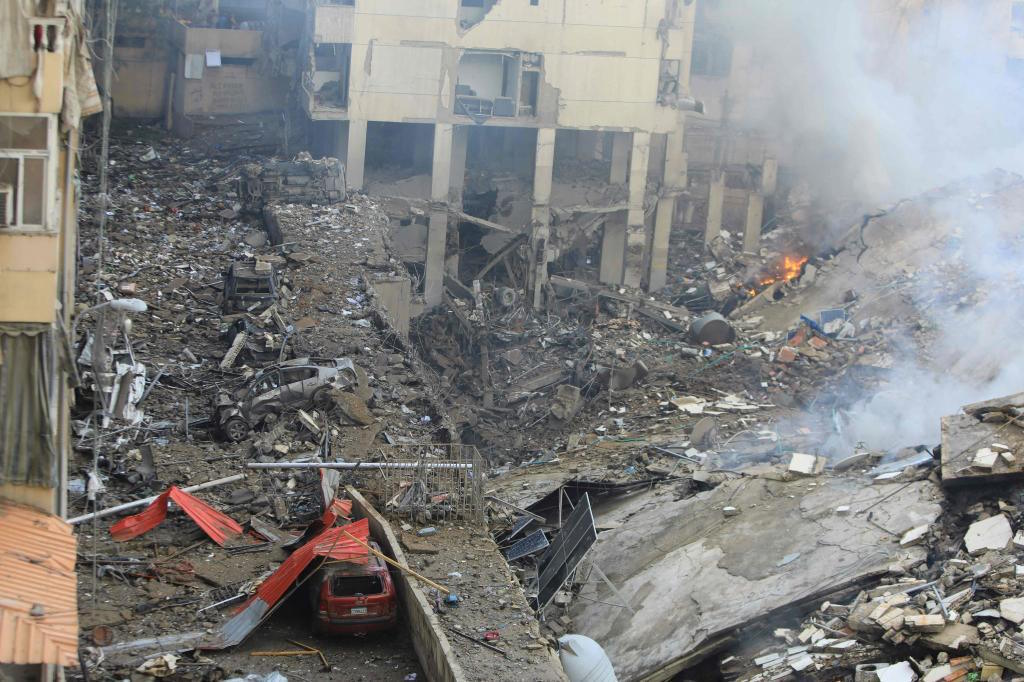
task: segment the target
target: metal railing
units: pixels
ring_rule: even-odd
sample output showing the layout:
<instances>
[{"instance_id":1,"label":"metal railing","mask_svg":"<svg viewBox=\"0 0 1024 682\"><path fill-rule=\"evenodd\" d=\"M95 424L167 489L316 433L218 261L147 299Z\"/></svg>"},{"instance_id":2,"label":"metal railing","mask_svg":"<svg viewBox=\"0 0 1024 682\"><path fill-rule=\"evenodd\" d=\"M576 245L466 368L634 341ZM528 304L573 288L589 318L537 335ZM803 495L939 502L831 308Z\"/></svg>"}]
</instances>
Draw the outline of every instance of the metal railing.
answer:
<instances>
[{"instance_id":1,"label":"metal railing","mask_svg":"<svg viewBox=\"0 0 1024 682\"><path fill-rule=\"evenodd\" d=\"M455 444L417 444L386 446L377 449L377 453L384 456L382 462L393 466L377 467L378 474L366 480L364 485L378 496L384 513L391 513L425 522L441 520L460 519L482 523L484 519L483 485L484 467L483 460L475 446ZM368 471L374 464L366 464Z\"/></svg>"}]
</instances>

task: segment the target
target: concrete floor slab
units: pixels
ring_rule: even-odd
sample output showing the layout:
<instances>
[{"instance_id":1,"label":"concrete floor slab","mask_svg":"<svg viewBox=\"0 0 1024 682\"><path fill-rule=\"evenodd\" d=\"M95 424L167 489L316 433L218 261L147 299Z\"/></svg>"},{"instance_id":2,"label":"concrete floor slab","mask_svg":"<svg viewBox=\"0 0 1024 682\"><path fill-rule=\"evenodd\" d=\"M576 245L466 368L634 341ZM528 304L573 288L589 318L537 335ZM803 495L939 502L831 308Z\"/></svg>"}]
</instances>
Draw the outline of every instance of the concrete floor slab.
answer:
<instances>
[{"instance_id":1,"label":"concrete floor slab","mask_svg":"<svg viewBox=\"0 0 1024 682\"><path fill-rule=\"evenodd\" d=\"M757 478L729 480L713 490L677 501L665 494L634 498L630 508L616 511L624 525L601 534L590 556L617 586L636 613L611 605L616 599L605 586L587 585L571 609L580 633L594 638L606 648L620 679L666 679L712 652L715 641L741 626L789 604L828 593L886 571L891 564L902 561L915 563L924 557L924 548L898 546L900 534L912 527L934 521L940 513L938 487L927 481L898 485L868 486L858 479L823 478L786 482ZM738 508L740 514L726 517L721 510L728 505ZM851 505L850 514L836 515L836 505Z\"/></svg>"}]
</instances>

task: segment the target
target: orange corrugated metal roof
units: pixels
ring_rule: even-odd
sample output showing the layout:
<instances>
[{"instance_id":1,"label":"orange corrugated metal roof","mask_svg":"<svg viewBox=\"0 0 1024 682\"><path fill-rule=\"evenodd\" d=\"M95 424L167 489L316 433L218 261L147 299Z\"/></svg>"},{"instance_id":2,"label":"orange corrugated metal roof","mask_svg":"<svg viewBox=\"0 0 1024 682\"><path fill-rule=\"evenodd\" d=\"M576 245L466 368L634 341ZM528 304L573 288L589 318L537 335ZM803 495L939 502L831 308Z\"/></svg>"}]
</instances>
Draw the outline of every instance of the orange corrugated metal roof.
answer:
<instances>
[{"instance_id":1,"label":"orange corrugated metal roof","mask_svg":"<svg viewBox=\"0 0 1024 682\"><path fill-rule=\"evenodd\" d=\"M77 666L78 625L75 565L76 559L76 539L69 524L57 517L30 507L19 505L0 499L0 663L27 664L48 663L63 666Z\"/></svg>"}]
</instances>

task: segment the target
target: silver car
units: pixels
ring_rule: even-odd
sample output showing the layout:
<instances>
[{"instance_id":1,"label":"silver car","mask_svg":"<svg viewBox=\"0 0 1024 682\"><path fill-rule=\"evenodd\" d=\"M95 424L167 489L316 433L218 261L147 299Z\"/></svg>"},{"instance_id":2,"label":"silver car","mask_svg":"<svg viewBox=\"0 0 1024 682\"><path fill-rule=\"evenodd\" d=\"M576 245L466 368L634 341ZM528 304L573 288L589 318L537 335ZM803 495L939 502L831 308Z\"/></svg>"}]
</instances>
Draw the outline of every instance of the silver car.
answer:
<instances>
[{"instance_id":1,"label":"silver car","mask_svg":"<svg viewBox=\"0 0 1024 682\"><path fill-rule=\"evenodd\" d=\"M335 405L330 392L334 389L344 389L356 383L357 377L353 361L347 358L307 358L295 359L269 366L255 375L244 385L232 392L220 390L214 407L216 424L227 439L237 442L246 438L253 427L273 425L286 409L296 409L311 406L326 410Z\"/></svg>"}]
</instances>

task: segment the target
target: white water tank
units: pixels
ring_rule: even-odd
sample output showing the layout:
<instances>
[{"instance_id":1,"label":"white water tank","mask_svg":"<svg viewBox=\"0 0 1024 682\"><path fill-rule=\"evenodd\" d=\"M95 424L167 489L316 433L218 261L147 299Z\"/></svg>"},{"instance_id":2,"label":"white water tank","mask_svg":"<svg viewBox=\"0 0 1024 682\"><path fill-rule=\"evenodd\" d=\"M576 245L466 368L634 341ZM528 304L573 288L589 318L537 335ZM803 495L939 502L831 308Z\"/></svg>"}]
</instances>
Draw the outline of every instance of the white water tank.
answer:
<instances>
[{"instance_id":1,"label":"white water tank","mask_svg":"<svg viewBox=\"0 0 1024 682\"><path fill-rule=\"evenodd\" d=\"M576 634L566 634L559 639L559 657L570 682L618 682L609 658L601 646L593 640L585 636Z\"/></svg>"}]
</instances>

